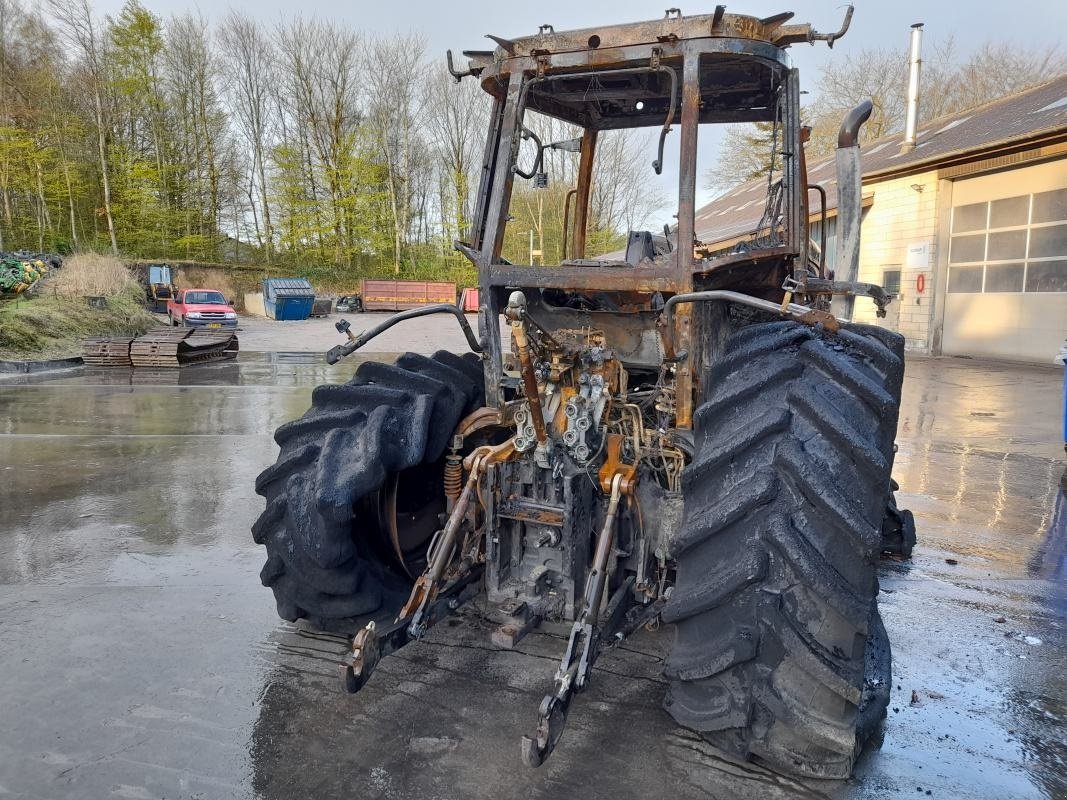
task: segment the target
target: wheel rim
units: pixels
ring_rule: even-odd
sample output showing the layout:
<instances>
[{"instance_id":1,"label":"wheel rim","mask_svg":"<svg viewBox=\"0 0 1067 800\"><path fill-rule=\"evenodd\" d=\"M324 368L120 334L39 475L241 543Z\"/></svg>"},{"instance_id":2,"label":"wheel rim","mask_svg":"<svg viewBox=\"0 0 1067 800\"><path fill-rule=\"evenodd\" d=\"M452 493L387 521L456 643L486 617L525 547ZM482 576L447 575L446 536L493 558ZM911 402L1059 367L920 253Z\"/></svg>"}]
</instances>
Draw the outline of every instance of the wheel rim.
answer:
<instances>
[{"instance_id":1,"label":"wheel rim","mask_svg":"<svg viewBox=\"0 0 1067 800\"><path fill-rule=\"evenodd\" d=\"M397 563L409 577L413 578L422 571L429 542L440 526L439 517L446 509L439 464L418 466L400 473L390 475L378 493L378 527Z\"/></svg>"}]
</instances>

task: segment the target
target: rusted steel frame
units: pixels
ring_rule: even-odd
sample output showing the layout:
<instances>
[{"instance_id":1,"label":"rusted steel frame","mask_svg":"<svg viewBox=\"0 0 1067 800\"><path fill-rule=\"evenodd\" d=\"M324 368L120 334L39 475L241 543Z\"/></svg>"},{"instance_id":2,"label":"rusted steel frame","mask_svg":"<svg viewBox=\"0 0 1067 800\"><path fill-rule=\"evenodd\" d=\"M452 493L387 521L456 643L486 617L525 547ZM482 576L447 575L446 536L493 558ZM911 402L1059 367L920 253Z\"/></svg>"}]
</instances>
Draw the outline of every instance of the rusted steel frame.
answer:
<instances>
[{"instance_id":1,"label":"rusted steel frame","mask_svg":"<svg viewBox=\"0 0 1067 800\"><path fill-rule=\"evenodd\" d=\"M725 54L748 56L788 69L789 59L783 51L769 43L745 39L715 38L701 38L689 40L654 42L593 50L557 53L542 57L541 63L551 75L566 72L580 73L584 70L621 69L642 66L649 62L654 47L661 51L660 62L677 62L689 48L708 55ZM506 58L486 68L481 77L482 88L495 96L501 96L501 84L508 82L508 76L520 73L532 74L537 72L539 65L538 58ZM662 125L662 116L649 117L649 125Z\"/></svg>"},{"instance_id":2,"label":"rusted steel frame","mask_svg":"<svg viewBox=\"0 0 1067 800\"><path fill-rule=\"evenodd\" d=\"M827 242L827 196L825 188L818 184L808 184L807 188L809 192L814 190L819 194L821 203L820 210L820 278L826 278L828 273L826 248Z\"/></svg>"},{"instance_id":3,"label":"rusted steel frame","mask_svg":"<svg viewBox=\"0 0 1067 800\"><path fill-rule=\"evenodd\" d=\"M782 304L737 292L725 290L711 290L673 295L664 306L664 323L662 334L666 361L685 360L688 354L681 348L676 348L674 335L675 315L675 307L680 304L691 304L697 302L724 301L744 305L771 313L777 314L810 324L818 322L828 322L832 317L826 320L819 316L809 307L793 303Z\"/></svg>"},{"instance_id":4,"label":"rusted steel frame","mask_svg":"<svg viewBox=\"0 0 1067 800\"><path fill-rule=\"evenodd\" d=\"M797 170L796 177L796 185L797 192L801 197L801 211L804 227L804 249L801 258L795 263L794 278L801 284L801 277L806 281L809 265L811 244L810 240L809 197L810 187L808 183L808 172L806 158L806 145L811 135L811 127L800 124L797 139L798 143L796 163Z\"/></svg>"},{"instance_id":5,"label":"rusted steel frame","mask_svg":"<svg viewBox=\"0 0 1067 800\"><path fill-rule=\"evenodd\" d=\"M700 91L699 74L701 51L697 43L687 43L684 56L681 117L677 244L674 253L676 278L682 292L691 291L693 284L695 230L697 150L699 130ZM676 400L675 416L676 426L681 429L691 429L695 398L694 360L683 362L677 366L675 378ZM687 309L679 316L679 335L680 347L691 348L691 309Z\"/></svg>"},{"instance_id":6,"label":"rusted steel frame","mask_svg":"<svg viewBox=\"0 0 1067 800\"><path fill-rule=\"evenodd\" d=\"M558 54L569 51L589 51L591 38L595 35L599 43L594 51L623 46L702 38L736 38L759 41L784 48L793 43L810 43L821 40L831 43L847 31L852 14L850 6L841 29L833 34L820 34L808 24L785 25L793 15L779 15L762 19L748 15L720 13L664 17L660 19L557 32L545 31L538 34L509 40L497 40L501 44L491 56L496 61L542 53ZM476 67L487 69L490 65L487 58L480 55L471 62Z\"/></svg>"},{"instance_id":7,"label":"rusted steel frame","mask_svg":"<svg viewBox=\"0 0 1067 800\"><path fill-rule=\"evenodd\" d=\"M504 398L502 387L503 375L503 357L500 327L501 302L500 291L491 286L487 278L482 278L481 283L479 318L479 331L484 350L483 355L483 366L486 407L503 408Z\"/></svg>"},{"instance_id":8,"label":"rusted steel frame","mask_svg":"<svg viewBox=\"0 0 1067 800\"><path fill-rule=\"evenodd\" d=\"M648 292L663 291L680 291L686 288L685 275L680 280L672 270L635 270L631 267L562 266L549 268L514 265L494 265L489 284L495 287L524 287L555 288L581 290L604 290L609 280L611 290Z\"/></svg>"},{"instance_id":9,"label":"rusted steel frame","mask_svg":"<svg viewBox=\"0 0 1067 800\"><path fill-rule=\"evenodd\" d=\"M521 70L512 73L508 83L507 100L500 126L499 139L486 220L486 224L481 251L481 258L493 263L499 259L505 232L508 206L510 201L514 176L511 167L515 160L520 141L520 133L522 118L522 109L518 102L526 76Z\"/></svg>"},{"instance_id":10,"label":"rusted steel frame","mask_svg":"<svg viewBox=\"0 0 1067 800\"><path fill-rule=\"evenodd\" d=\"M598 131L587 127L582 134L581 152L575 205L574 226L572 241L572 249L573 257L579 259L584 258L586 246L589 203Z\"/></svg>"},{"instance_id":11,"label":"rusted steel frame","mask_svg":"<svg viewBox=\"0 0 1067 800\"><path fill-rule=\"evenodd\" d=\"M489 290L481 292L479 316L479 327L484 349L484 362L486 405L500 407L504 404L501 383L503 375L502 361L503 357L499 325L500 299L498 294L489 288L493 262L498 260L503 241L508 207L514 177L511 168L518 145L518 131L521 125L521 111L515 102L526 76L521 72L513 73L508 82L507 101L503 103L498 129L490 137L489 147L493 147L494 157L491 174L487 178L488 199L480 202L486 202L485 225L477 255L480 285Z\"/></svg>"},{"instance_id":12,"label":"rusted steel frame","mask_svg":"<svg viewBox=\"0 0 1067 800\"><path fill-rule=\"evenodd\" d=\"M534 368L524 324L521 318L511 320L511 329L519 359L521 375L527 400L530 410L531 419L538 445L543 447L547 442L547 433Z\"/></svg>"},{"instance_id":13,"label":"rusted steel frame","mask_svg":"<svg viewBox=\"0 0 1067 800\"><path fill-rule=\"evenodd\" d=\"M677 244L675 249L676 269L679 279L691 281L694 253L695 230L697 149L700 98L699 69L701 52L694 43L686 43L683 66L681 117L680 127Z\"/></svg>"},{"instance_id":14,"label":"rusted steel frame","mask_svg":"<svg viewBox=\"0 0 1067 800\"><path fill-rule=\"evenodd\" d=\"M675 383L675 426L682 430L690 430L692 426L694 408L699 401L695 394L701 381L694 374L694 364L699 368L700 359L686 359L676 364ZM685 308L678 313L676 323L678 341L682 350L688 350L700 342L692 341L693 316L691 308Z\"/></svg>"},{"instance_id":15,"label":"rusted steel frame","mask_svg":"<svg viewBox=\"0 0 1067 800\"><path fill-rule=\"evenodd\" d=\"M468 240L471 247L476 250L480 250L486 223L487 199L491 193L495 164L498 150L497 146L504 109L504 102L500 99L493 96L489 127L482 162L482 169L472 225Z\"/></svg>"},{"instance_id":16,"label":"rusted steel frame","mask_svg":"<svg viewBox=\"0 0 1067 800\"><path fill-rule=\"evenodd\" d=\"M573 188L567 191L565 198L564 217L562 235L562 250L563 260L567 260L571 256L567 245L571 206L571 202L577 193L577 188Z\"/></svg>"}]
</instances>

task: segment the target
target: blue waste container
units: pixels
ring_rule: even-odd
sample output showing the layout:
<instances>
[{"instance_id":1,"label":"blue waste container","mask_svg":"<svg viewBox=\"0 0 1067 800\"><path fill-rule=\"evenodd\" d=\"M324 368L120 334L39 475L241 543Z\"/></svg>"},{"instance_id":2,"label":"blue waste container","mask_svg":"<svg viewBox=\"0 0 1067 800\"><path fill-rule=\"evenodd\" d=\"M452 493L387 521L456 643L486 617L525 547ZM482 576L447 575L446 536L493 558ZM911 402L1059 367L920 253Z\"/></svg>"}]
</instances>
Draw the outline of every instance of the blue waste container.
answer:
<instances>
[{"instance_id":1,"label":"blue waste container","mask_svg":"<svg viewBox=\"0 0 1067 800\"><path fill-rule=\"evenodd\" d=\"M281 321L304 320L308 319L312 311L315 295L310 283L305 279L281 278L269 278L262 281L265 313L269 317Z\"/></svg>"}]
</instances>

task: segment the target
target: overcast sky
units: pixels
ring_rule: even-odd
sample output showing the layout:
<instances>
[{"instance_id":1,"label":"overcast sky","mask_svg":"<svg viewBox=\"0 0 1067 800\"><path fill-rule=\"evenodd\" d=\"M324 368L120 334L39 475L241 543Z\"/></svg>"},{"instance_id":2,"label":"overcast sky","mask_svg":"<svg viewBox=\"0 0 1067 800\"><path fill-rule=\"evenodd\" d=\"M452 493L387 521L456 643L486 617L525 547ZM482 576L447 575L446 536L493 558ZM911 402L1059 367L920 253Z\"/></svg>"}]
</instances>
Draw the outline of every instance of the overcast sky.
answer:
<instances>
[{"instance_id":1,"label":"overcast sky","mask_svg":"<svg viewBox=\"0 0 1067 800\"><path fill-rule=\"evenodd\" d=\"M610 3L583 3L572 0L538 0L534 2L401 0L394 2L355 0L337 3L326 0L235 0L214 3L188 0L141 0L150 10L163 17L196 10L209 19L217 18L233 7L270 24L296 14L347 21L354 28L372 33L421 32L426 38L429 54L443 56L446 49L491 49L494 45L483 37L489 33L507 37L535 34L540 24L551 24L558 30L659 18L670 3L679 3L684 14L710 13L716 4L711 0L698 6L686 6L686 0L616 0ZM789 50L794 64L800 68L802 89L810 89L829 56L861 51L865 48L895 46L907 51L910 24L923 21L928 44L954 35L961 56L987 40L1007 41L1022 47L1067 47L1067 0L1019 0L1007 3L982 0L978 2L898 0L877 2L855 1L856 9L849 33L830 51L824 44L795 46ZM844 13L845 4L815 0L749 0L727 6L728 12L767 16L786 10L796 11L793 22L809 22L819 31L837 31ZM676 179L677 136L670 137L675 153L666 153L664 174L656 182L673 193ZM706 170L716 160L717 136L701 136L700 171ZM116 14L123 0L95 0L92 5L100 14ZM711 198L700 179L701 202Z\"/></svg>"}]
</instances>

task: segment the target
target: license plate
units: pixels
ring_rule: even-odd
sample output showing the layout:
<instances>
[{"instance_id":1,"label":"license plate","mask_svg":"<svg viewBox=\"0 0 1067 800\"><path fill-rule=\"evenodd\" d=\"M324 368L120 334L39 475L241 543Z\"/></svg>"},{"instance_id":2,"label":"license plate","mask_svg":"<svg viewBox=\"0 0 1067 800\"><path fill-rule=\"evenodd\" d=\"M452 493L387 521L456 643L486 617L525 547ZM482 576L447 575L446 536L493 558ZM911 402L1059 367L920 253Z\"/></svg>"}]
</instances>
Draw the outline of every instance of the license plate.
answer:
<instances>
[{"instance_id":1,"label":"license plate","mask_svg":"<svg viewBox=\"0 0 1067 800\"><path fill-rule=\"evenodd\" d=\"M209 328L222 328L221 323L208 323L207 326Z\"/></svg>"}]
</instances>

